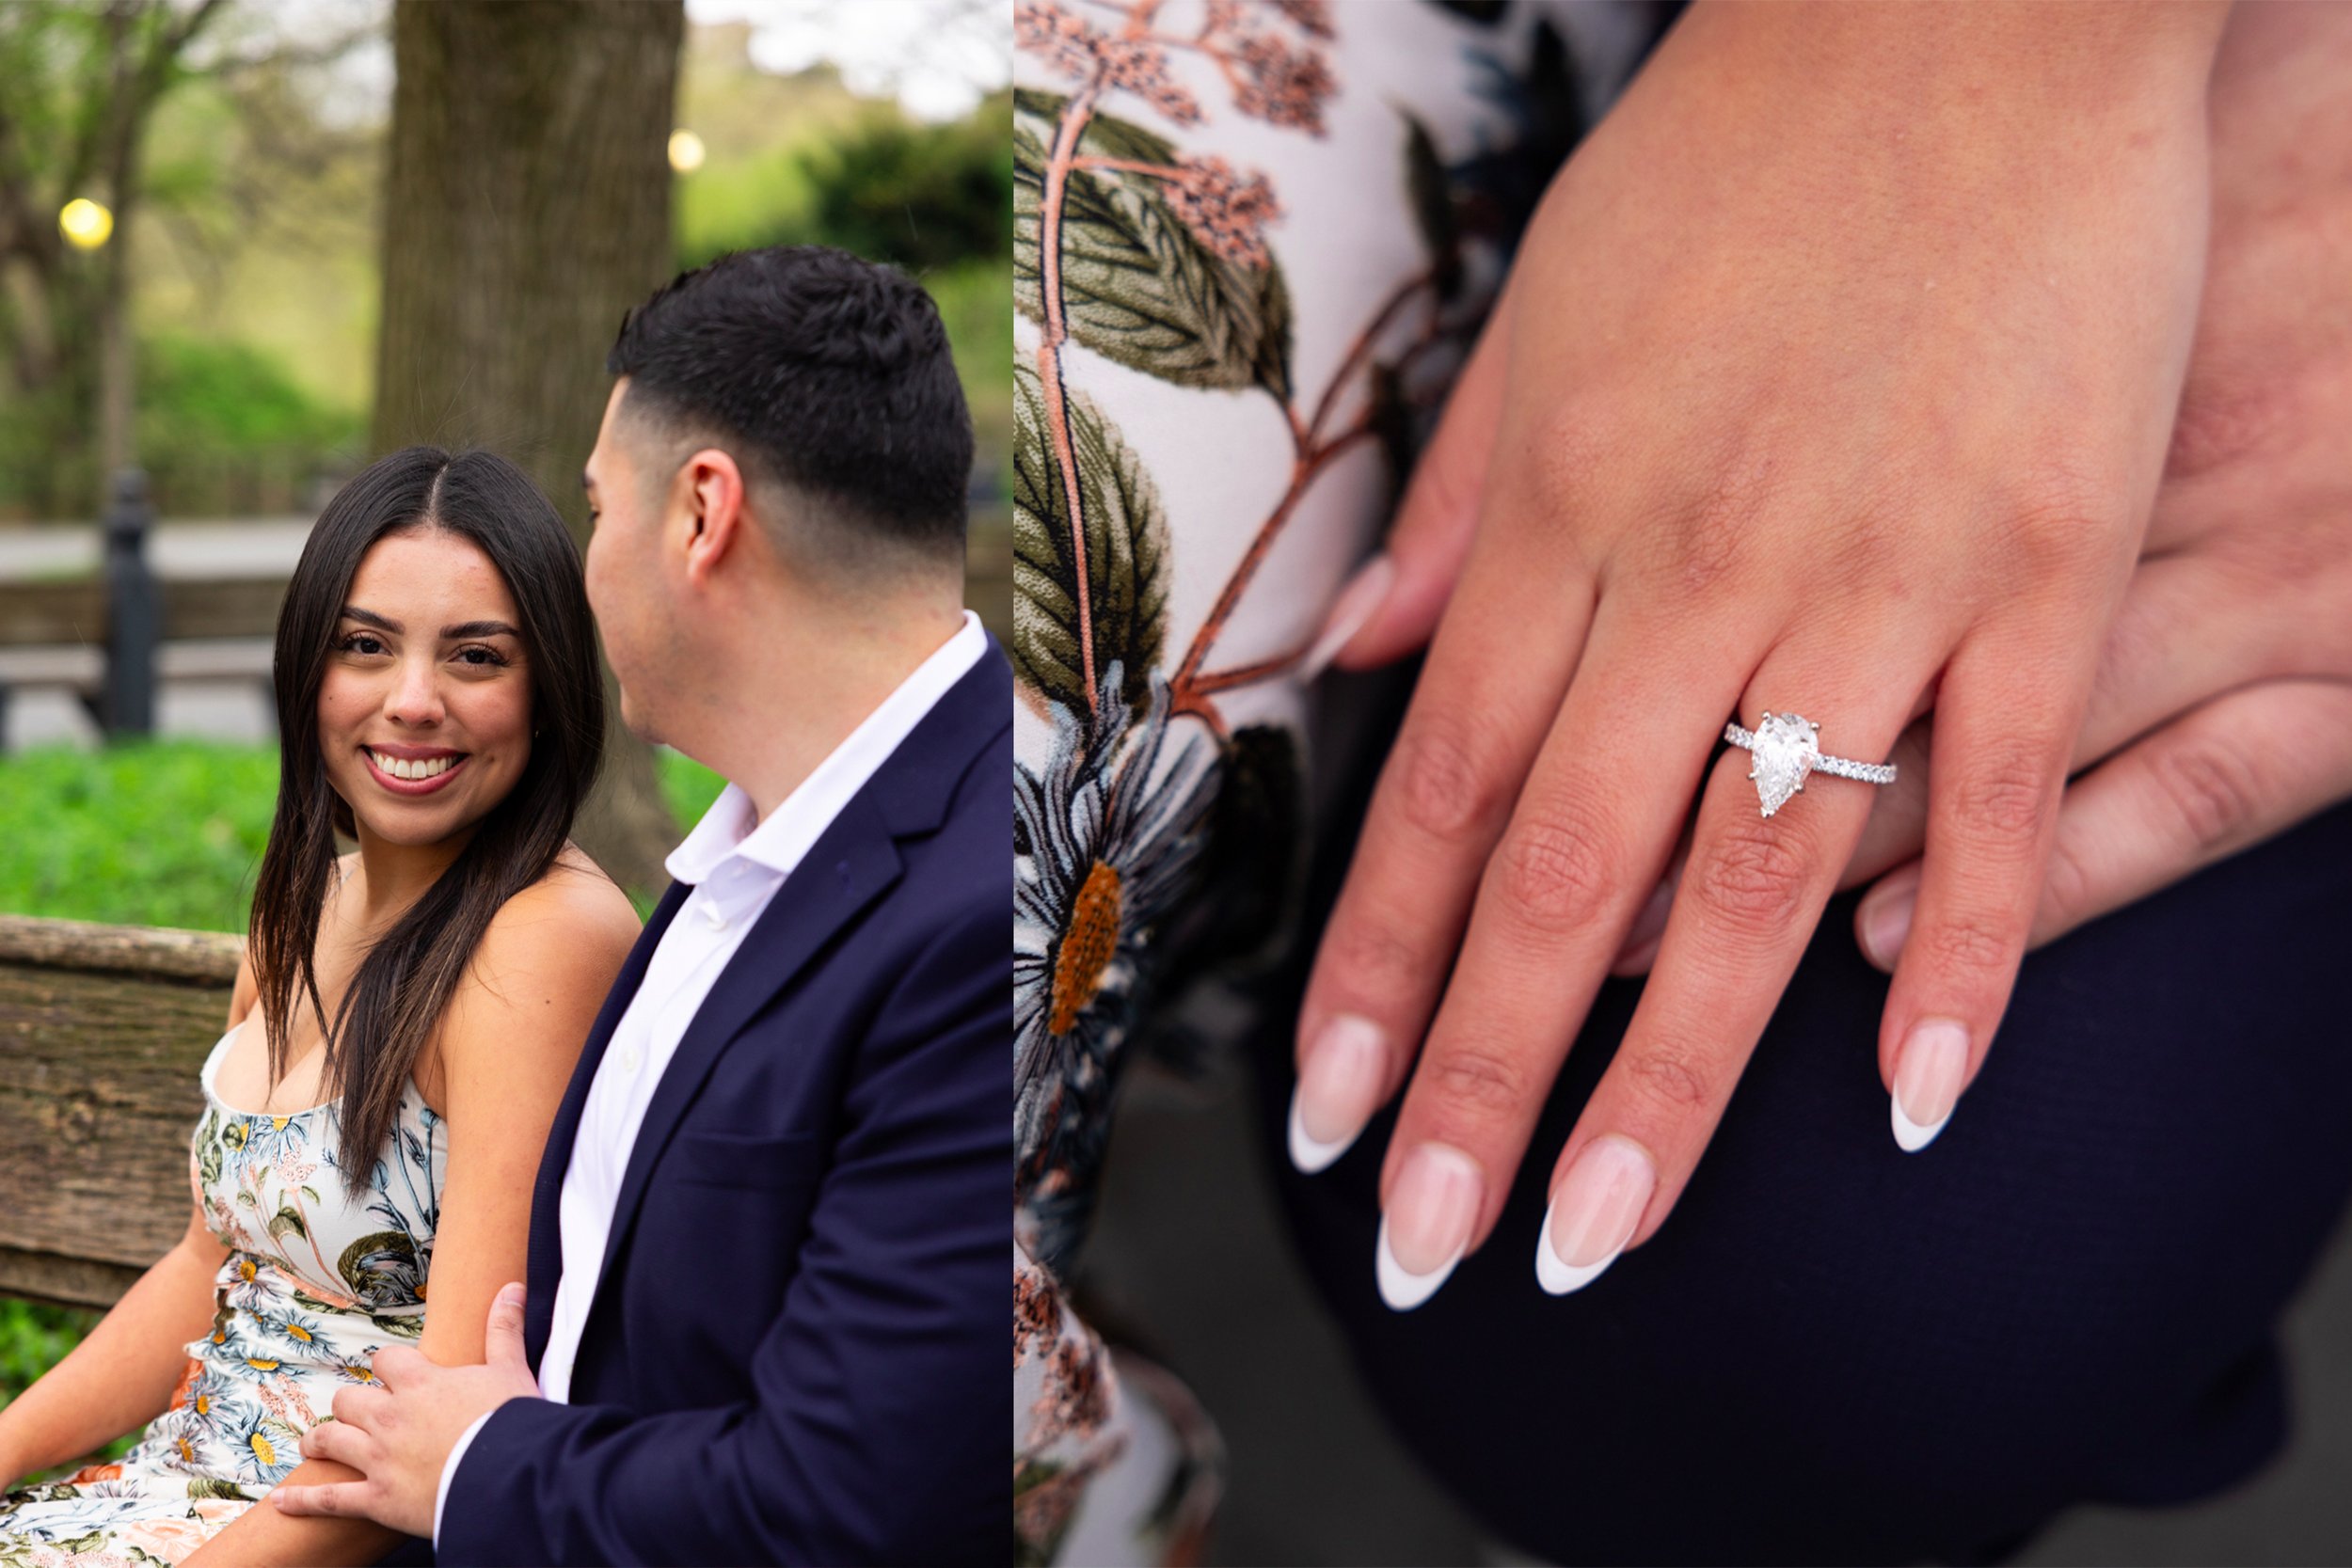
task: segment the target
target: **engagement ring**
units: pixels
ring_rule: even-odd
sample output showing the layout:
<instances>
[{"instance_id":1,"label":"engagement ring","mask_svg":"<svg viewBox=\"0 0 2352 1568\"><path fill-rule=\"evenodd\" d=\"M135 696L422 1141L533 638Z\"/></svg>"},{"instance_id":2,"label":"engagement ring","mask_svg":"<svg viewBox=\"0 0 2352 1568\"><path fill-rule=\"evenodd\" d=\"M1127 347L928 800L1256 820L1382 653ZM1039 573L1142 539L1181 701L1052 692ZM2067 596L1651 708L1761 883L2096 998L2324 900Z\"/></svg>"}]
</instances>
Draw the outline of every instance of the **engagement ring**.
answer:
<instances>
[{"instance_id":1,"label":"engagement ring","mask_svg":"<svg viewBox=\"0 0 2352 1568\"><path fill-rule=\"evenodd\" d=\"M1864 763L1820 754L1816 737L1820 726L1795 714L1774 714L1767 710L1757 730L1753 733L1733 721L1725 726L1724 738L1732 744L1751 751L1753 760L1748 777L1756 783L1763 816L1769 818L1793 794L1802 793L1808 773L1819 772L1875 784L1892 784L1898 774L1895 765Z\"/></svg>"}]
</instances>

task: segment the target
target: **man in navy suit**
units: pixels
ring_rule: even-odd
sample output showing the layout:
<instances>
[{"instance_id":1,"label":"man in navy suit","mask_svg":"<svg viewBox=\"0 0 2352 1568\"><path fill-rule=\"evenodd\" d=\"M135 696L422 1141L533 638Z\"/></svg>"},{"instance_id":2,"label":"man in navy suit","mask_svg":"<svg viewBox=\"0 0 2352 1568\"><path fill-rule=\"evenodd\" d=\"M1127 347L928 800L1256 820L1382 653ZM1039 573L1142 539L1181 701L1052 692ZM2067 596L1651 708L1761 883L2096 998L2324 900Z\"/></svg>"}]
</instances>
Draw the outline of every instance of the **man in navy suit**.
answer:
<instances>
[{"instance_id":1,"label":"man in navy suit","mask_svg":"<svg viewBox=\"0 0 2352 1568\"><path fill-rule=\"evenodd\" d=\"M1010 1016L1006 967L1011 680L1002 654L961 604L971 425L936 309L906 277L834 250L784 247L732 256L677 278L628 318L607 365L618 376L585 478L596 521L587 584L631 727L705 762L732 782L669 861L672 883L607 1000L555 1120L533 1196L527 1290L509 1285L491 1313L485 1366L443 1369L403 1347L376 1358L383 1389L346 1389L303 1451L353 1465L364 1481L275 1492L287 1512L361 1514L432 1542L442 1563L977 1561L1004 1555L1002 1298Z\"/></svg>"}]
</instances>

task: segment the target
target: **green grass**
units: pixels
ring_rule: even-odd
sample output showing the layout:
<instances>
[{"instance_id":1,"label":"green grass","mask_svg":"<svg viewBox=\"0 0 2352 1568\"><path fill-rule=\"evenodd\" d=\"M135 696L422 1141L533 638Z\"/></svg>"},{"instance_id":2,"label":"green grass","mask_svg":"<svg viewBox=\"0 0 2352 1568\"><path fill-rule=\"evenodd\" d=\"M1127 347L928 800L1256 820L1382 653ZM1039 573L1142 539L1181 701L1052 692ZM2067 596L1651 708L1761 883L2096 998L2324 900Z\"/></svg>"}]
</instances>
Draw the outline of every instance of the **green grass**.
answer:
<instances>
[{"instance_id":1,"label":"green grass","mask_svg":"<svg viewBox=\"0 0 2352 1568\"><path fill-rule=\"evenodd\" d=\"M114 923L242 932L275 801L278 765L275 747L170 740L122 744L93 752L42 747L0 759L0 911ZM664 751L657 752L657 776L681 828L696 819L721 791L723 781L690 758Z\"/></svg>"},{"instance_id":2,"label":"green grass","mask_svg":"<svg viewBox=\"0 0 2352 1568\"><path fill-rule=\"evenodd\" d=\"M0 1406L5 1406L68 1354L96 1324L103 1314L87 1309L32 1304L0 1297ZM129 1433L107 1445L101 1453L74 1461L36 1477L21 1478L0 1475L0 1486L62 1477L86 1462L118 1459L135 1444L137 1433Z\"/></svg>"}]
</instances>

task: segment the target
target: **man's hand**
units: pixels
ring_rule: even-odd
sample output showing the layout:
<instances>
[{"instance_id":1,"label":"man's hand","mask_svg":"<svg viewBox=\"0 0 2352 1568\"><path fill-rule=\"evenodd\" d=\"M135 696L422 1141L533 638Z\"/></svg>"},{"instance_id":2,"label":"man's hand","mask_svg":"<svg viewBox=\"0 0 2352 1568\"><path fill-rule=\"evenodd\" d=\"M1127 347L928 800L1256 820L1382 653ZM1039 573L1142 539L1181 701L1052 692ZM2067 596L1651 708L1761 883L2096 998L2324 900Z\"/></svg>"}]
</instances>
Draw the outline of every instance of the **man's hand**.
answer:
<instances>
[{"instance_id":1,"label":"man's hand","mask_svg":"<svg viewBox=\"0 0 2352 1568\"><path fill-rule=\"evenodd\" d=\"M272 1495L280 1512L300 1515L363 1516L413 1536L430 1537L441 1470L459 1437L475 1419L515 1398L539 1395L523 1343L524 1287L517 1283L503 1287L488 1313L485 1365L444 1368L405 1345L382 1350L371 1361L381 1388L357 1387L340 1391L332 1404L333 1421L316 1426L301 1439L305 1457L335 1460L363 1473L363 1481L279 1488Z\"/></svg>"}]
</instances>

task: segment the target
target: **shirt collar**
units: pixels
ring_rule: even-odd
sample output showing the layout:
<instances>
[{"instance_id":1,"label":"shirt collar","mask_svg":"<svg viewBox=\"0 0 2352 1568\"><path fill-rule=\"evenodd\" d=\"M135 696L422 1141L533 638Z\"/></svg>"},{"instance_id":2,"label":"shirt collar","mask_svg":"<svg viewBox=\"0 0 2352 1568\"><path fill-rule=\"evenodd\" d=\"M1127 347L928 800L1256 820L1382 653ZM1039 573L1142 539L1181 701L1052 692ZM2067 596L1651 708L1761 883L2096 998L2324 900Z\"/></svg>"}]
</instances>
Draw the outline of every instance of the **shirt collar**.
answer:
<instances>
[{"instance_id":1,"label":"shirt collar","mask_svg":"<svg viewBox=\"0 0 2352 1568\"><path fill-rule=\"evenodd\" d=\"M789 873L840 810L937 702L986 653L987 636L977 614L966 609L961 627L920 664L836 746L762 823L748 794L731 782L664 863L671 876L681 882L700 885L733 856L755 863L778 879Z\"/></svg>"}]
</instances>

